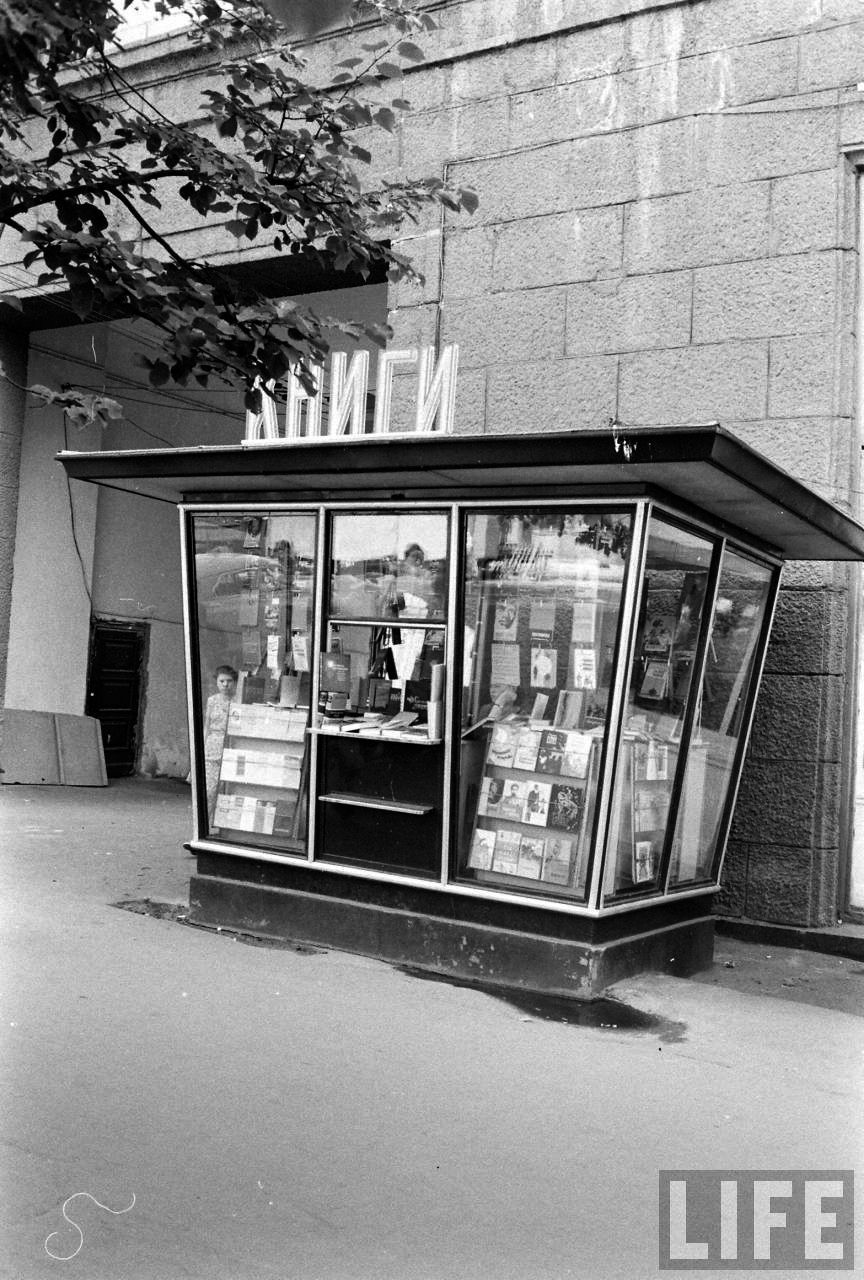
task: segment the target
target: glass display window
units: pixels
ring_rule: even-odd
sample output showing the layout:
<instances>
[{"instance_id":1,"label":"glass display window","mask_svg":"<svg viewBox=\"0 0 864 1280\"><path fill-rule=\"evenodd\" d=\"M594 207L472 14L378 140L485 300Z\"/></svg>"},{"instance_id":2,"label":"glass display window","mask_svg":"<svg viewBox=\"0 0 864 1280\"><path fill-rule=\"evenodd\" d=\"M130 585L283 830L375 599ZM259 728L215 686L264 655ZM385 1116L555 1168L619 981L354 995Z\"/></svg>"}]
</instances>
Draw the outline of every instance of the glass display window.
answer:
<instances>
[{"instance_id":1,"label":"glass display window","mask_svg":"<svg viewBox=\"0 0 864 1280\"><path fill-rule=\"evenodd\" d=\"M775 565L644 501L636 501L482 507L451 507L190 511L199 834L214 841L359 872L412 878L487 896L514 895L577 911L620 906L680 890L708 891L715 884L778 575Z\"/></svg>"},{"instance_id":2,"label":"glass display window","mask_svg":"<svg viewBox=\"0 0 864 1280\"><path fill-rule=\"evenodd\" d=\"M197 513L192 520L200 721L199 751L203 762L203 803L199 805L200 825L211 837L296 852L306 849L308 773L307 736L311 705L311 655L313 648L317 517L311 513Z\"/></svg>"},{"instance_id":3,"label":"glass display window","mask_svg":"<svg viewBox=\"0 0 864 1280\"><path fill-rule=\"evenodd\" d=\"M747 699L759 657L760 641L771 599L773 574L771 568L727 547L722 560L704 668L677 813L670 868L670 887L714 880L720 830L746 722Z\"/></svg>"},{"instance_id":4,"label":"glass display window","mask_svg":"<svg viewBox=\"0 0 864 1280\"><path fill-rule=\"evenodd\" d=\"M622 590L630 552L632 512L574 506L471 513L466 518L464 534L464 639L461 681L457 877L484 886L584 901L588 883L596 800L621 623Z\"/></svg>"},{"instance_id":5,"label":"glass display window","mask_svg":"<svg viewBox=\"0 0 864 1280\"><path fill-rule=\"evenodd\" d=\"M429 731L429 703L442 701L446 647L444 627L402 626L397 627L329 622L327 632L327 649L322 653L319 691L319 711L339 729L361 730L399 714L400 725ZM433 709L433 736L440 739L442 726Z\"/></svg>"},{"instance_id":6,"label":"glass display window","mask_svg":"<svg viewBox=\"0 0 864 1280\"><path fill-rule=\"evenodd\" d=\"M448 650L449 512L336 512L331 515L329 587L319 668L317 717L314 729L316 770L315 857L320 860L440 880L443 857L445 798L444 690Z\"/></svg>"},{"instance_id":7,"label":"glass display window","mask_svg":"<svg viewBox=\"0 0 864 1280\"><path fill-rule=\"evenodd\" d=\"M448 579L448 513L422 511L414 512L367 512L335 513L332 519L330 572L330 614L334 617L384 620L444 619Z\"/></svg>"},{"instance_id":8,"label":"glass display window","mask_svg":"<svg viewBox=\"0 0 864 1280\"><path fill-rule=\"evenodd\" d=\"M685 718L691 692L715 542L655 515L650 521L639 600L640 604L612 802L605 881L606 896L655 890L660 887L670 811L675 794Z\"/></svg>"}]
</instances>

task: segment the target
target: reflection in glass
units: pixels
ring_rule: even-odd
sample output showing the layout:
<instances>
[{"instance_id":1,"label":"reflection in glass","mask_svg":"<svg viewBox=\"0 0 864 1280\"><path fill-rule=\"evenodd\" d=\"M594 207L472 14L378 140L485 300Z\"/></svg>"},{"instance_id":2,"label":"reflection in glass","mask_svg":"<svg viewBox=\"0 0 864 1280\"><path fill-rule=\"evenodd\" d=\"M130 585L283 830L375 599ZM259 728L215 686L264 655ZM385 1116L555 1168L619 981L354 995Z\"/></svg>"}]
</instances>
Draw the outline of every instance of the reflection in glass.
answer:
<instances>
[{"instance_id":1,"label":"reflection in glass","mask_svg":"<svg viewBox=\"0 0 864 1280\"><path fill-rule=\"evenodd\" d=\"M727 550L722 564L696 723L694 727L685 773L672 850L670 885L711 879L719 829L743 725L743 719L771 586L772 572L769 567L750 560L732 550Z\"/></svg>"},{"instance_id":2,"label":"reflection in glass","mask_svg":"<svg viewBox=\"0 0 864 1280\"><path fill-rule=\"evenodd\" d=\"M595 800L619 630L621 595L630 546L631 513L560 507L468 515L465 533L465 618L459 782L458 875L473 882L530 893L585 899Z\"/></svg>"},{"instance_id":3,"label":"reflection in glass","mask_svg":"<svg viewBox=\"0 0 864 1280\"><path fill-rule=\"evenodd\" d=\"M440 704L443 695L445 654L445 632L443 628L418 626L394 626L332 622L328 626L328 649L322 656L318 709L329 719L343 719L346 732L358 731L357 720L383 720L399 715L402 727L418 727L427 732L430 700ZM432 713L439 727L434 737L441 737L440 707ZM333 710L334 694L341 694L335 714ZM335 678L330 677L331 658Z\"/></svg>"},{"instance_id":4,"label":"reflection in glass","mask_svg":"<svg viewBox=\"0 0 864 1280\"><path fill-rule=\"evenodd\" d=\"M316 739L315 860L440 881L445 807L443 728L446 650L446 601L449 513L336 512L331 517L330 596L326 611L326 650L321 654Z\"/></svg>"},{"instance_id":5,"label":"reflection in glass","mask_svg":"<svg viewBox=\"0 0 864 1280\"><path fill-rule=\"evenodd\" d=\"M657 888L679 754L684 716L690 691L712 552L712 543L656 517L650 523L634 657L628 688L621 747L613 796L605 882L606 895Z\"/></svg>"},{"instance_id":6,"label":"reflection in glass","mask_svg":"<svg viewBox=\"0 0 864 1280\"><path fill-rule=\"evenodd\" d=\"M231 513L195 514L193 528L203 766L207 824L212 836L298 852L305 848L307 774L306 735L310 711L310 645L313 617L316 522L313 514Z\"/></svg>"},{"instance_id":7,"label":"reflection in glass","mask_svg":"<svg viewBox=\"0 0 864 1280\"><path fill-rule=\"evenodd\" d=\"M409 513L367 513L335 514L332 521L331 584L330 614L334 617L384 619L402 619L443 618L446 600L448 552L447 542L448 514L421 511Z\"/></svg>"}]
</instances>

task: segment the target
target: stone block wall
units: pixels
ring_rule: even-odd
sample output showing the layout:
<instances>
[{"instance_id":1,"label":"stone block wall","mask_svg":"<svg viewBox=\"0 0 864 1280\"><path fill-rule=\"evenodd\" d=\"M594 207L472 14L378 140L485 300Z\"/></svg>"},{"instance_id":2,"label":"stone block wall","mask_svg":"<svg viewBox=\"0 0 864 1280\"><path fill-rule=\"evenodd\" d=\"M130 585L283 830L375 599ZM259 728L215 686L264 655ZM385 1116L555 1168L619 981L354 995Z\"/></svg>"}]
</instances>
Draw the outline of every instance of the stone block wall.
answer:
<instances>
[{"instance_id":1,"label":"stone block wall","mask_svg":"<svg viewBox=\"0 0 864 1280\"><path fill-rule=\"evenodd\" d=\"M646 7L632 0L526 5L467 0L438 8L441 30L427 45L428 63L409 76L405 95L419 106L400 133L400 163L404 172L438 172L478 190L478 211L422 226L400 244L427 272L426 290L403 288L391 295L396 341L457 341L461 348L457 431L505 433L717 421L853 514L860 509L859 440L853 397L857 269L855 168L848 149L864 144L864 96L859 92L864 16L851 0L816 5L803 0L716 0ZM847 723L854 689L848 640L849 574L844 566L788 566L731 840L720 910L810 926L833 922L839 909L850 743Z\"/></svg>"},{"instance_id":2,"label":"stone block wall","mask_svg":"<svg viewBox=\"0 0 864 1280\"><path fill-rule=\"evenodd\" d=\"M375 144L373 180L397 174L441 176L475 188L481 201L473 216L427 212L397 243L425 275L424 282L390 286L392 346L457 341L461 348L456 430L497 434L718 421L827 497L855 513L860 509L860 437L853 400L857 260L855 147L864 149L863 14L858 0L492 0L446 0L429 6L441 25L422 39L426 59L405 76L404 93L415 109L396 133ZM831 922L840 907L853 683L847 629L851 582L845 567L789 565L730 846L721 906L726 912L812 925ZM180 113L211 74L179 43L157 54L130 54L129 75L142 75L164 109ZM174 241L224 262L267 253L265 246L241 247L219 227L194 225L178 200ZM307 49L312 70L325 77L353 37L342 29L312 41ZM410 396L396 378L394 412L410 413Z\"/></svg>"}]
</instances>

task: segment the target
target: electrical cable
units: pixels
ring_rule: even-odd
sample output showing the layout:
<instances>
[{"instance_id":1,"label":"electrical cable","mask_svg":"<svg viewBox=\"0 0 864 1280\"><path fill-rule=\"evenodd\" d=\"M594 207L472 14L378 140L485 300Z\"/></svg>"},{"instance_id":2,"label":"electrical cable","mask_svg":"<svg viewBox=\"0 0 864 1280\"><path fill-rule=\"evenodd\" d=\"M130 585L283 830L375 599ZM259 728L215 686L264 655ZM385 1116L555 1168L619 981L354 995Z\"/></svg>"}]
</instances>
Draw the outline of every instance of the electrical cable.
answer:
<instances>
[{"instance_id":1,"label":"electrical cable","mask_svg":"<svg viewBox=\"0 0 864 1280\"><path fill-rule=\"evenodd\" d=\"M80 566L83 585L92 613L93 603L91 588L88 580L84 561L78 539L74 504L69 474L64 467L64 472L70 515L70 525L73 542ZM63 428L64 448L68 451L68 427L67 416L63 413Z\"/></svg>"}]
</instances>

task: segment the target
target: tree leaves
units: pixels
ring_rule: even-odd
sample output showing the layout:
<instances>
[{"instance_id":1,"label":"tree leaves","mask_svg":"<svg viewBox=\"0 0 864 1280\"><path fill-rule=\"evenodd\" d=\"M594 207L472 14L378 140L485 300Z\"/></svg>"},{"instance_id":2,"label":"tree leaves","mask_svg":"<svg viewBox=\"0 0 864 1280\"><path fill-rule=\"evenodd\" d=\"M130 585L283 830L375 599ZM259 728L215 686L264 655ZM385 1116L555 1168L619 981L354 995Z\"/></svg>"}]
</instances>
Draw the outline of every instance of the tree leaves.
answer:
<instances>
[{"instance_id":1,"label":"tree leaves","mask_svg":"<svg viewBox=\"0 0 864 1280\"><path fill-rule=\"evenodd\" d=\"M265 236L276 252L305 255L326 270L355 272L364 279L376 268L394 278L414 275L412 265L384 238L430 203L473 212L477 195L428 177L374 185L369 175L374 131L394 132L410 103L402 96L386 101L386 86L424 58L413 36L436 26L430 14L415 12L401 0L353 0L355 19L383 23L343 57L327 82L318 85L308 77L302 60L261 0L157 0L158 12L188 16L190 37L219 56L199 105L183 100L179 119L166 118L126 63L118 64L113 43L127 0L4 0L0 12L0 220L29 244L24 264L41 270L40 284L66 282L70 303L83 320L121 313L150 320L162 334L164 353L147 367L152 384L219 381L244 387L248 403L260 403L260 385L293 368L308 386L327 349L332 322L239 285L204 258L189 257L177 247L175 232L207 222L251 244ZM93 405L80 400L82 415L92 422ZM70 410L77 401L57 398L49 402ZM189 210L178 218L177 199Z\"/></svg>"}]
</instances>

